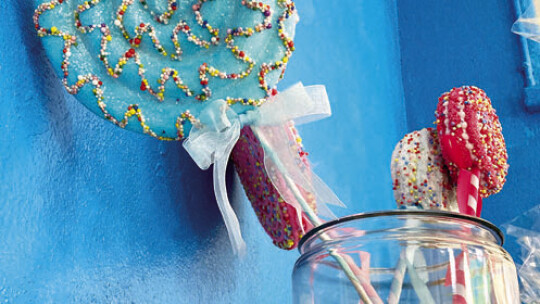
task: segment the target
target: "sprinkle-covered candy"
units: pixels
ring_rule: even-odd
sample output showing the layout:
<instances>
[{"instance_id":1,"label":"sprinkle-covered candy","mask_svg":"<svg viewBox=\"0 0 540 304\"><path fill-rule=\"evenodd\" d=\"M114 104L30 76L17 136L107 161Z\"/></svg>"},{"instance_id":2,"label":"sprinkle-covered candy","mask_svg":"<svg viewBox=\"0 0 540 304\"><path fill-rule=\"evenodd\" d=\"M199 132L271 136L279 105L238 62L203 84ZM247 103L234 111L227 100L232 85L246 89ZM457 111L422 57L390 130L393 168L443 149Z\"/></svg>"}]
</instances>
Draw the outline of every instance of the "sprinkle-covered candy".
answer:
<instances>
[{"instance_id":1,"label":"sprinkle-covered candy","mask_svg":"<svg viewBox=\"0 0 540 304\"><path fill-rule=\"evenodd\" d=\"M448 171L444 164L440 149L436 130L430 128L426 128L419 131L415 131L406 135L396 146L392 155L391 168L394 196L399 207L406 206L412 206L419 207L423 209L436 209L452 211L457 211L455 190L449 178Z\"/></svg>"},{"instance_id":2,"label":"sprinkle-covered candy","mask_svg":"<svg viewBox=\"0 0 540 304\"><path fill-rule=\"evenodd\" d=\"M280 248L290 250L296 248L304 233L313 228L308 219L303 215L300 223L296 209L286 202L273 183L264 165L264 151L259 141L248 126L241 130L241 135L232 153L232 158L246 193L259 220L267 233L272 239L274 244ZM295 128L290 125L285 126L291 149L298 154L305 167L309 169L309 165L307 161L307 154L303 149L300 138ZM300 189L304 197L314 210L316 209L314 195ZM275 172L278 182L285 183L282 176Z\"/></svg>"},{"instance_id":3,"label":"sprinkle-covered candy","mask_svg":"<svg viewBox=\"0 0 540 304\"><path fill-rule=\"evenodd\" d=\"M440 97L436 113L436 121L438 134L441 141L442 152L453 180L457 180L460 169L470 170L479 169L479 196L485 198L500 191L505 183L508 169L507 161L508 157L501 125L489 98L483 90L473 86L465 86L454 88Z\"/></svg>"},{"instance_id":4,"label":"sprinkle-covered candy","mask_svg":"<svg viewBox=\"0 0 540 304\"><path fill-rule=\"evenodd\" d=\"M268 97L275 95L277 82L281 79L294 49L293 34L296 21L296 7L291 0L254 1L202 0L179 1L167 0L165 5L156 0L89 0L85 1L63 0L39 1L33 16L34 25L38 35L43 38L46 51L69 93L73 94L91 110L119 126L142 132L163 140L181 140L183 133L195 124L185 122L183 132L178 129L178 120L188 112L193 122L207 101L223 98L237 113L244 113L264 103ZM140 108L137 116L142 123L140 128L124 119L130 112L127 107L135 104ZM236 18L222 18L226 14ZM165 10L160 12L158 6Z\"/></svg>"}]
</instances>

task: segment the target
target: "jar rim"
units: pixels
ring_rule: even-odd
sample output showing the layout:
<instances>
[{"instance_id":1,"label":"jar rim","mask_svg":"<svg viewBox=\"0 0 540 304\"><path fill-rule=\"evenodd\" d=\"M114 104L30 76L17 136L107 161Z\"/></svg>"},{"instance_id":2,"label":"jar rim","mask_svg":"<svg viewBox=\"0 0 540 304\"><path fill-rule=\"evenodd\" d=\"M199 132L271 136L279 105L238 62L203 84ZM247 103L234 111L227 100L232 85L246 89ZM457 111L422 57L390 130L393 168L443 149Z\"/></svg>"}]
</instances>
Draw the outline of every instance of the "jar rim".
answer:
<instances>
[{"instance_id":1,"label":"jar rim","mask_svg":"<svg viewBox=\"0 0 540 304\"><path fill-rule=\"evenodd\" d=\"M299 242L298 249L301 253L301 249L307 241L319 232L330 227L354 220L371 218L388 216L405 215L427 215L471 221L490 231L499 240L501 247L504 243L504 235L498 227L489 221L482 218L462 214L453 212L436 210L389 210L385 211L378 211L361 213L350 215L326 222L319 226L313 228L304 235Z\"/></svg>"}]
</instances>

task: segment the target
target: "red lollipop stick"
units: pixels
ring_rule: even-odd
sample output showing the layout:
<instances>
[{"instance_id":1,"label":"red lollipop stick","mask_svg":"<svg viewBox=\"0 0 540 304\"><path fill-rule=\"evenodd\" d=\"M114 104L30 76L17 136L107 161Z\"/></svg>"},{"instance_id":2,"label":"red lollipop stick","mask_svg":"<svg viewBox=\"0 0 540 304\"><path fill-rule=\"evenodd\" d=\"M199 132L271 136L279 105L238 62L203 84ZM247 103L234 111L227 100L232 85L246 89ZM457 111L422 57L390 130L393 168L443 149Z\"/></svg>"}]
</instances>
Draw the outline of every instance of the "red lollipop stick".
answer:
<instances>
[{"instance_id":1,"label":"red lollipop stick","mask_svg":"<svg viewBox=\"0 0 540 304\"><path fill-rule=\"evenodd\" d=\"M457 197L459 210L463 213L469 215L475 216L481 212L481 208L478 203L479 197L479 170L476 168L470 171L465 169L460 170L457 183L458 184L457 191Z\"/></svg>"},{"instance_id":2,"label":"red lollipop stick","mask_svg":"<svg viewBox=\"0 0 540 304\"><path fill-rule=\"evenodd\" d=\"M443 152L443 155L447 161L452 163L459 168L457 179L457 199L459 211L464 214L475 216L479 215L481 211L481 207L478 206L479 197L479 179L480 173L479 169L474 167L471 156L465 145L464 141L457 141L452 135L443 135L441 138L441 149L446 152ZM466 168L470 168L474 168L470 170Z\"/></svg>"},{"instance_id":3,"label":"red lollipop stick","mask_svg":"<svg viewBox=\"0 0 540 304\"><path fill-rule=\"evenodd\" d=\"M437 109L437 129L441 144L442 153L450 172L452 178L457 184L457 198L460 212L468 215L479 216L482 208L482 199L500 191L504 183L508 168L506 148L499 119L491 105L491 101L483 90L472 86L465 86L459 88L455 88L440 97Z\"/></svg>"}]
</instances>

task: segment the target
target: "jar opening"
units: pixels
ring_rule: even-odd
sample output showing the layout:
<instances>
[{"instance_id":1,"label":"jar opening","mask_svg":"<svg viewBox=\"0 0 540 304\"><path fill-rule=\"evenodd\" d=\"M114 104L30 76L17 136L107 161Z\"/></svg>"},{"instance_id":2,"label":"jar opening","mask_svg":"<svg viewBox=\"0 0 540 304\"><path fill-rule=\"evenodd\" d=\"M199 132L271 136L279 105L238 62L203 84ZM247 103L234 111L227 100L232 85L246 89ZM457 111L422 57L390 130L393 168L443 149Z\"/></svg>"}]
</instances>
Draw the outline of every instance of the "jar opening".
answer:
<instances>
[{"instance_id":1,"label":"jar opening","mask_svg":"<svg viewBox=\"0 0 540 304\"><path fill-rule=\"evenodd\" d=\"M421 210L390 210L388 211L382 211L362 213L347 216L330 221L323 224L312 229L302 237L299 243L298 249L302 254L302 248L306 243L310 239L322 231L351 221L371 218L393 216L431 216L440 218L457 219L470 222L489 231L497 240L502 247L504 240L504 236L500 229L492 223L484 219L452 212L443 211Z\"/></svg>"}]
</instances>

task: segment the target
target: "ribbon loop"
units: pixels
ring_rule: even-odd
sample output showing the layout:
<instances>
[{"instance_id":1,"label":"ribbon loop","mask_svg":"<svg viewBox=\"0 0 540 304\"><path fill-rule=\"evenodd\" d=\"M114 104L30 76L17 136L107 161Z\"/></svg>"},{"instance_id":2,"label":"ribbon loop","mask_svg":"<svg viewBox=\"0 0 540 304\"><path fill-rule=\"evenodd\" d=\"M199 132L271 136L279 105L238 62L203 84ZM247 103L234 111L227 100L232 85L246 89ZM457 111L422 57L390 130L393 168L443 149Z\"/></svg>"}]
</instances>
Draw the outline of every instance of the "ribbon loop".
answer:
<instances>
[{"instance_id":1,"label":"ribbon loop","mask_svg":"<svg viewBox=\"0 0 540 304\"><path fill-rule=\"evenodd\" d=\"M301 124L310 122L331 116L331 111L325 87L320 85L304 87L301 83L297 83L285 91L278 94L272 99L268 101L259 108L260 118L253 124L259 126L266 126L279 125L291 120L297 124Z\"/></svg>"},{"instance_id":2,"label":"ribbon loop","mask_svg":"<svg viewBox=\"0 0 540 304\"><path fill-rule=\"evenodd\" d=\"M209 168L211 164L215 163L215 160L223 156L231 142L235 142L238 138L240 130L240 122L236 113L230 109L224 100L217 100L211 102L204 108L199 117L202 127L200 128L192 128L188 137L184 142L183 145L193 159L201 169L205 170ZM233 118L231 123L229 116Z\"/></svg>"}]
</instances>

